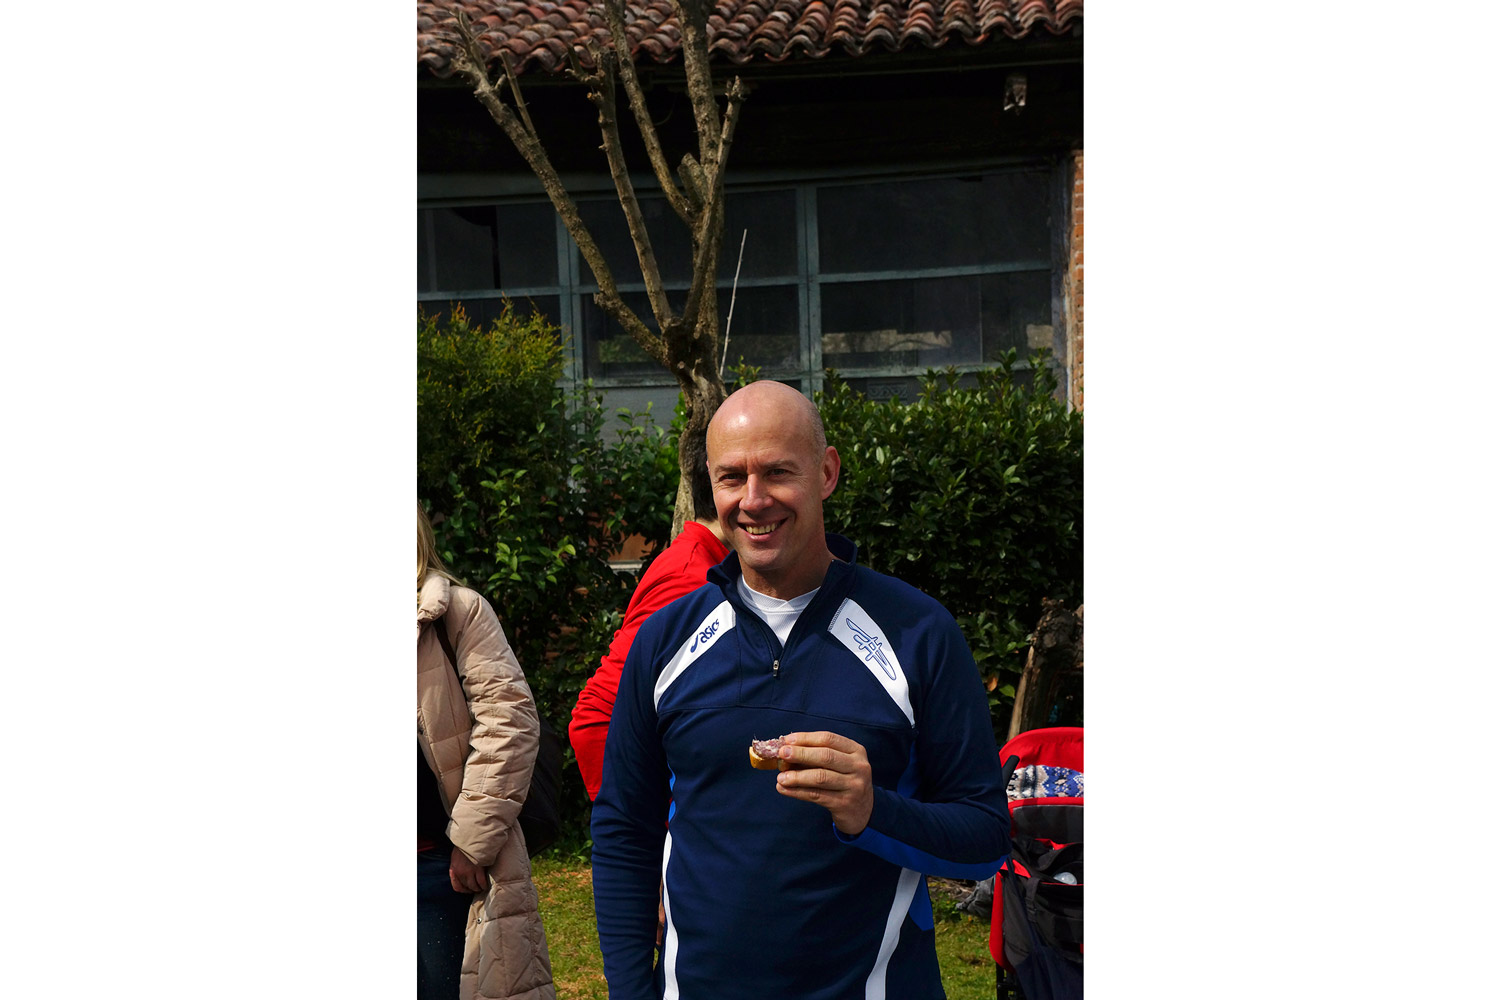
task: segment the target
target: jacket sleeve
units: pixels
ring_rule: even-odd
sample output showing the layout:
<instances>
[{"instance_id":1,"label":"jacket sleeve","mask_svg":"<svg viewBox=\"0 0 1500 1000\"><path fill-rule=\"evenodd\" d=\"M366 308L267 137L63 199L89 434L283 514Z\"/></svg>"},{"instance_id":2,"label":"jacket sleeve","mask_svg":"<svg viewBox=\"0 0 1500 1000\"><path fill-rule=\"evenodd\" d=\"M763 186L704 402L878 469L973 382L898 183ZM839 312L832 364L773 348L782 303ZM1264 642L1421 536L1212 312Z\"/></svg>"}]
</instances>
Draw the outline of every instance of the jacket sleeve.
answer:
<instances>
[{"instance_id":1,"label":"jacket sleeve","mask_svg":"<svg viewBox=\"0 0 1500 1000\"><path fill-rule=\"evenodd\" d=\"M1010 852L1009 813L987 700L970 652L956 623L944 613L927 638L924 661L934 666L918 699L915 788L894 790L876 787L873 811L866 829L853 839L835 831L838 838L904 867L935 876L981 880L993 876Z\"/></svg>"},{"instance_id":2,"label":"jacket sleeve","mask_svg":"<svg viewBox=\"0 0 1500 1000\"><path fill-rule=\"evenodd\" d=\"M670 797L669 774L658 730L653 694L655 653L661 620L653 620L642 630L627 655L605 745L601 787L592 812L593 878L598 937L611 1000L654 1000L653 969L657 909Z\"/></svg>"},{"instance_id":3,"label":"jacket sleeve","mask_svg":"<svg viewBox=\"0 0 1500 1000\"><path fill-rule=\"evenodd\" d=\"M539 720L528 683L492 608L476 593L466 609L453 607L446 617L453 638L459 672L471 715L470 752L465 764L461 792L453 807L447 832L451 841L478 864L487 867L495 862L517 820L528 790L539 741Z\"/></svg>"},{"instance_id":4,"label":"jacket sleeve","mask_svg":"<svg viewBox=\"0 0 1500 1000\"><path fill-rule=\"evenodd\" d=\"M633 641L641 626L654 612L703 585L708 570L716 561L699 544L689 542L686 557L669 547L648 570L628 603L621 629L616 632L606 655L580 692L569 726L569 737L590 800L598 799L606 735L615 702L622 669Z\"/></svg>"}]
</instances>

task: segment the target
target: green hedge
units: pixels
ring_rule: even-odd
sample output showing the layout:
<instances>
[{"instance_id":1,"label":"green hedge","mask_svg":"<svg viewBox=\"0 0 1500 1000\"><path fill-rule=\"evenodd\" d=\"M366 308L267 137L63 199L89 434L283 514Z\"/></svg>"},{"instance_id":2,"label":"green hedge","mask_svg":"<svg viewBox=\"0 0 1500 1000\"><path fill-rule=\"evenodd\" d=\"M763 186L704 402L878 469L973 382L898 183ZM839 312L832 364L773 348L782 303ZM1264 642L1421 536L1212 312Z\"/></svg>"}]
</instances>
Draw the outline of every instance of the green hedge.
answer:
<instances>
[{"instance_id":1,"label":"green hedge","mask_svg":"<svg viewBox=\"0 0 1500 1000\"><path fill-rule=\"evenodd\" d=\"M1043 596L1078 603L1082 597L1082 418L1054 396L1058 382L1041 353L1017 374L1012 351L999 368L961 377L950 372L924 375L920 397L910 404L871 401L834 376L818 399L829 442L838 448L843 462L839 485L825 506L828 526L859 543L862 563L912 584L940 601L953 613L968 640L988 690L997 734L1003 739L1031 632L1040 617Z\"/></svg>"},{"instance_id":2,"label":"green hedge","mask_svg":"<svg viewBox=\"0 0 1500 1000\"><path fill-rule=\"evenodd\" d=\"M670 528L677 479L676 442L664 428L623 411L611 418L590 386L571 392L560 387L562 355L557 333L540 316L521 317L508 306L488 329L472 328L460 307L445 321L418 315L418 496L431 514L439 552L453 572L492 603L531 685L540 711L563 737L579 691L607 648L639 577L612 571L607 560L633 532L662 547ZM562 845L575 849L587 840L587 800L570 748L565 755L563 806L568 825Z\"/></svg>"}]
</instances>

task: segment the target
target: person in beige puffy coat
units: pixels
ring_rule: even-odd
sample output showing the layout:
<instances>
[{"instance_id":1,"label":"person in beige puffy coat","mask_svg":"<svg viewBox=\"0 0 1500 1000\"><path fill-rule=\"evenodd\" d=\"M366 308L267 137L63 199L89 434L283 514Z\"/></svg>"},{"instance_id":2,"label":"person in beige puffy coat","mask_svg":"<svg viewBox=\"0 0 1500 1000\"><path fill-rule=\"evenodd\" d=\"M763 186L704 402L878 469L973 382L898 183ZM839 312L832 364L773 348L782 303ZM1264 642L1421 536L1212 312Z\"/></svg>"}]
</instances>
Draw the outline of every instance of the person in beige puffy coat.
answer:
<instances>
[{"instance_id":1,"label":"person in beige puffy coat","mask_svg":"<svg viewBox=\"0 0 1500 1000\"><path fill-rule=\"evenodd\" d=\"M435 554L430 524L419 508L418 596L419 898L419 1000L452 1000L454 972L447 964L458 956L458 921L466 904L457 993L464 1000L555 1000L547 945L518 816L528 789L539 738L538 719L530 688L493 610L479 594L458 584ZM444 626L458 660L456 672L433 630ZM445 863L448 887L434 884Z\"/></svg>"}]
</instances>

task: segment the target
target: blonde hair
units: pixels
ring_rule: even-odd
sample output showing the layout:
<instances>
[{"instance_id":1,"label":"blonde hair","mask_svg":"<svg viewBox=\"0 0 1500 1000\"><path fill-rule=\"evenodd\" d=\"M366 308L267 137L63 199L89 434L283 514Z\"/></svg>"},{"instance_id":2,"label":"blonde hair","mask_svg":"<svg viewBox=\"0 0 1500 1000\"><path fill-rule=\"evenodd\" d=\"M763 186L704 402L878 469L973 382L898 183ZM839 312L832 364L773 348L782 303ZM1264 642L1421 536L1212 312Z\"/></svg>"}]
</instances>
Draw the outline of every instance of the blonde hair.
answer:
<instances>
[{"instance_id":1,"label":"blonde hair","mask_svg":"<svg viewBox=\"0 0 1500 1000\"><path fill-rule=\"evenodd\" d=\"M419 503L417 507L418 523L417 585L419 590L426 579L431 575L441 576L456 584L463 585L461 581L448 570L437 553L435 539L430 520Z\"/></svg>"}]
</instances>

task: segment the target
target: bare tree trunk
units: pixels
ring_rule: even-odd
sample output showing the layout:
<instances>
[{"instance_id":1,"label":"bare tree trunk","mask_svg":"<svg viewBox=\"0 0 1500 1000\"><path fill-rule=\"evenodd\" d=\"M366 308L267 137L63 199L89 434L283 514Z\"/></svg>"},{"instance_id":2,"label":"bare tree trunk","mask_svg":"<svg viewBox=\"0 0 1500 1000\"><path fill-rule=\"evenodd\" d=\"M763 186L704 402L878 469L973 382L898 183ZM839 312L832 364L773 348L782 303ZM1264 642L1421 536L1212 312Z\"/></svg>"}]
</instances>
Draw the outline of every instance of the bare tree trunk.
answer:
<instances>
[{"instance_id":1,"label":"bare tree trunk","mask_svg":"<svg viewBox=\"0 0 1500 1000\"><path fill-rule=\"evenodd\" d=\"M1043 599L1043 612L1034 634L1020 682L1017 688L1007 739L1012 738L1022 732L1048 725L1052 708L1060 701L1070 702L1076 699L1078 704L1063 704L1065 718L1059 724L1073 724L1073 716L1081 724L1081 681L1083 669L1083 605L1069 612L1060 600Z\"/></svg>"}]
</instances>

